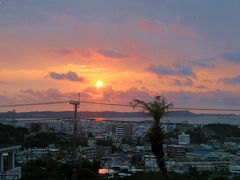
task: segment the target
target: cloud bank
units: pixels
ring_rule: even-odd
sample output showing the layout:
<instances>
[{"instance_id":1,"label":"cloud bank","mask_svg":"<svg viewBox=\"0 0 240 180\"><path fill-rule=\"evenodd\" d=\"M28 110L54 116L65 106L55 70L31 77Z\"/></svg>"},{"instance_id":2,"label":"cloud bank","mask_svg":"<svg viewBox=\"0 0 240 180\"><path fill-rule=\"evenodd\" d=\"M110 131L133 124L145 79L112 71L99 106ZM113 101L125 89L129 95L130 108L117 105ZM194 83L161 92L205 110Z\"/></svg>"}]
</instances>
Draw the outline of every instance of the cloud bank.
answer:
<instances>
[{"instance_id":1,"label":"cloud bank","mask_svg":"<svg viewBox=\"0 0 240 180\"><path fill-rule=\"evenodd\" d=\"M224 83L227 84L233 85L238 84L240 84L240 76L237 76L232 78L225 77L227 78L221 78L219 81Z\"/></svg>"},{"instance_id":2,"label":"cloud bank","mask_svg":"<svg viewBox=\"0 0 240 180\"><path fill-rule=\"evenodd\" d=\"M155 66L153 65L149 67L149 71L150 71L157 74L162 75L177 75L190 76L194 76L194 72L192 71L192 67L190 66L186 66L178 64L176 64L174 68L169 68L162 66Z\"/></svg>"},{"instance_id":3,"label":"cloud bank","mask_svg":"<svg viewBox=\"0 0 240 180\"><path fill-rule=\"evenodd\" d=\"M77 74L77 73L70 71L66 72L68 73L62 73L50 72L49 75L51 78L58 80L65 80L74 81L83 82L85 79L83 77L79 77Z\"/></svg>"},{"instance_id":4,"label":"cloud bank","mask_svg":"<svg viewBox=\"0 0 240 180\"><path fill-rule=\"evenodd\" d=\"M240 63L240 53L238 52L236 53L226 53L222 54L222 57L228 60L236 63Z\"/></svg>"},{"instance_id":5,"label":"cloud bank","mask_svg":"<svg viewBox=\"0 0 240 180\"><path fill-rule=\"evenodd\" d=\"M104 57L115 58L126 58L127 56L117 52L111 49L102 49L98 50L98 53L104 56Z\"/></svg>"}]
</instances>

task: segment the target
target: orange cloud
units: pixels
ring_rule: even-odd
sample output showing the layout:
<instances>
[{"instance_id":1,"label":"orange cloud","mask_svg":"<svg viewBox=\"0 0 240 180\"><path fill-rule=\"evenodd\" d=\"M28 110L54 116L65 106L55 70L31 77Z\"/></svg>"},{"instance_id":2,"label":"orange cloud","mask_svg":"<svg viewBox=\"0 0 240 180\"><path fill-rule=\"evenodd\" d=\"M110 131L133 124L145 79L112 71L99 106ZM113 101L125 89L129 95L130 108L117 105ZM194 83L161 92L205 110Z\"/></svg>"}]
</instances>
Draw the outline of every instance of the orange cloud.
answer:
<instances>
[{"instance_id":1,"label":"orange cloud","mask_svg":"<svg viewBox=\"0 0 240 180\"><path fill-rule=\"evenodd\" d=\"M178 21L177 23L168 25L158 20L154 21L145 20L141 20L136 23L136 26L141 28L142 29L150 32L155 34L164 33L162 34L174 35L188 37L193 37L197 35L192 29L191 27L184 26L182 23L181 25Z\"/></svg>"},{"instance_id":2,"label":"orange cloud","mask_svg":"<svg viewBox=\"0 0 240 180\"><path fill-rule=\"evenodd\" d=\"M111 60L115 60L124 59L128 58L128 56L120 52L113 49L108 48L106 49L91 49L73 48L64 48L60 49L54 49L54 53L55 52L60 55L64 56L68 56L78 58L83 58L86 60L93 60L101 58L102 59Z\"/></svg>"},{"instance_id":3,"label":"orange cloud","mask_svg":"<svg viewBox=\"0 0 240 180\"><path fill-rule=\"evenodd\" d=\"M240 103L239 94L232 93L227 91L216 90L216 91L195 92L183 91L175 92L171 91L165 92L158 92L166 96L169 102L173 102L175 107L182 107L184 104L184 107L202 107L207 108L218 107L220 108L226 106L230 108L239 107ZM97 102L114 103L127 104L134 99L140 99L146 101L150 101L154 94L151 94L146 91L137 89L138 88L132 87L123 91L118 90L114 90L110 85L106 87L101 89L97 89L94 87L89 87L81 92L81 101L88 101ZM9 97L5 95L0 95L0 100L2 100L7 104L12 103L41 102L67 100L72 100L77 99L77 92L62 92L57 89L35 90L29 89L19 91L20 95L13 97ZM88 110L92 111L97 110L109 110L115 107L110 106L96 105L82 103L81 110ZM52 110L66 110L66 108L72 109L69 104L65 104L65 106L51 106ZM34 110L34 108L40 110L50 106L37 107L28 107L27 110ZM129 110L133 110L129 107L125 107L124 111ZM116 107L118 109L115 110L120 110L120 107Z\"/></svg>"},{"instance_id":4,"label":"orange cloud","mask_svg":"<svg viewBox=\"0 0 240 180\"><path fill-rule=\"evenodd\" d=\"M88 58L92 56L92 54L91 50L87 50L79 48L75 49L77 48L64 48L60 49L53 50L56 52L60 55L66 56L77 57L88 57Z\"/></svg>"}]
</instances>

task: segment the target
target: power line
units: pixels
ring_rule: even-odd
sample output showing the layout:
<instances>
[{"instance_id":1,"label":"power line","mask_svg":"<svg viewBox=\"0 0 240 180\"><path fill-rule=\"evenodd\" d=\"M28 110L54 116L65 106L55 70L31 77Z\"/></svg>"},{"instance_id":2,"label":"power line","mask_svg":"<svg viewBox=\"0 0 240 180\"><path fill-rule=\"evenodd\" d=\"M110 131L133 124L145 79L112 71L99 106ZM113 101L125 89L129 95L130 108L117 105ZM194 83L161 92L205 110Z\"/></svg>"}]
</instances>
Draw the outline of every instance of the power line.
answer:
<instances>
[{"instance_id":1,"label":"power line","mask_svg":"<svg viewBox=\"0 0 240 180\"><path fill-rule=\"evenodd\" d=\"M178 110L191 110L189 111L194 110L198 110L202 111L200 110L205 111L230 111L230 112L234 111L238 112L239 111L240 113L240 109L230 109L216 108L197 108L183 107L174 107L169 109Z\"/></svg>"},{"instance_id":2,"label":"power line","mask_svg":"<svg viewBox=\"0 0 240 180\"><path fill-rule=\"evenodd\" d=\"M217 108L199 108L183 107L172 107L169 109L178 110L197 110L212 111L240 111L240 109L233 109ZM82 103L94 104L101 105L119 106L127 107L131 107L131 105L125 104L109 103L95 102L83 101L79 101ZM136 106L139 107L143 107L141 106Z\"/></svg>"},{"instance_id":3,"label":"power line","mask_svg":"<svg viewBox=\"0 0 240 180\"><path fill-rule=\"evenodd\" d=\"M43 105L54 104L69 103L71 101L55 101L51 102L47 102L37 103L21 104L17 104L5 105L0 105L0 108L11 107L26 106L33 106L37 105L35 106L39 105Z\"/></svg>"},{"instance_id":4,"label":"power line","mask_svg":"<svg viewBox=\"0 0 240 180\"><path fill-rule=\"evenodd\" d=\"M200 108L182 107L172 107L169 109L174 110L181 110L198 111L213 111L236 112L240 112L240 109L236 109L220 108ZM25 106L30 106L45 105L58 104L65 103L69 103L72 101L54 101L52 102L46 102L38 103L20 104L2 105L0 105L0 108L12 107ZM99 102L87 101L80 101L78 102L88 104L102 105L111 106L126 107L130 107L132 106L128 104L110 103ZM139 107L143 107L141 106L136 106Z\"/></svg>"},{"instance_id":5,"label":"power line","mask_svg":"<svg viewBox=\"0 0 240 180\"><path fill-rule=\"evenodd\" d=\"M97 102L83 101L79 101L82 103L91 104L102 105L115 106L132 107L130 105L126 104L111 103L109 103Z\"/></svg>"}]
</instances>

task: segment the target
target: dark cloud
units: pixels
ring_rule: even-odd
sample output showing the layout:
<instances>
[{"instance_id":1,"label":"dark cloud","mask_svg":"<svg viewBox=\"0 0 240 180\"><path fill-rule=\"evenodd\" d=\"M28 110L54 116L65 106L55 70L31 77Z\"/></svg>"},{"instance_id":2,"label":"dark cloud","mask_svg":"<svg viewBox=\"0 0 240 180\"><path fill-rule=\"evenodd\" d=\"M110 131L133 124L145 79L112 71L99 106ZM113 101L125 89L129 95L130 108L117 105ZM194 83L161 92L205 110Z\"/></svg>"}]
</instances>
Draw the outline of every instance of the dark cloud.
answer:
<instances>
[{"instance_id":1,"label":"dark cloud","mask_svg":"<svg viewBox=\"0 0 240 180\"><path fill-rule=\"evenodd\" d=\"M184 81L184 85L187 86L193 86L194 84L192 80L188 78Z\"/></svg>"},{"instance_id":2,"label":"dark cloud","mask_svg":"<svg viewBox=\"0 0 240 180\"><path fill-rule=\"evenodd\" d=\"M0 81L0 84L8 84L6 82L2 81Z\"/></svg>"},{"instance_id":3,"label":"dark cloud","mask_svg":"<svg viewBox=\"0 0 240 180\"><path fill-rule=\"evenodd\" d=\"M216 58L204 58L206 59L201 59L190 61L190 65L193 66L205 67L203 68L207 67L213 67L214 66L213 63L214 62L216 61Z\"/></svg>"},{"instance_id":4,"label":"dark cloud","mask_svg":"<svg viewBox=\"0 0 240 180\"><path fill-rule=\"evenodd\" d=\"M188 92L184 91L180 92L168 92L162 93L167 97L169 101L173 102L175 107L179 106L182 107L193 107L212 108L216 107L222 108L220 107L229 108L239 107L240 105L240 98L239 94L234 94L230 92L218 90L215 91L195 92Z\"/></svg>"},{"instance_id":5,"label":"dark cloud","mask_svg":"<svg viewBox=\"0 0 240 180\"><path fill-rule=\"evenodd\" d=\"M226 108L226 107L230 108L233 107L240 106L240 98L239 94L235 94L227 91L215 90L217 91L206 91L190 92L186 91L178 92L160 92L157 94L161 94L167 97L168 101L173 103L176 108L178 106L183 107L207 107L212 108L217 107L221 108L222 107ZM94 87L87 88L83 93L87 94L90 101L95 101L111 103L118 103L127 104L134 99L140 99L146 101L150 101L155 94L151 94L145 90L141 90L135 87L129 89L124 91L116 91L110 86L103 88L99 91ZM99 96L98 100L94 99L95 95Z\"/></svg>"},{"instance_id":6,"label":"dark cloud","mask_svg":"<svg viewBox=\"0 0 240 180\"><path fill-rule=\"evenodd\" d=\"M115 103L123 103L127 104L134 99L140 98L144 100L151 100L152 97L151 96L148 92L142 91L134 87L131 88L125 91L120 91L114 90L111 86L107 86L100 89L98 89L95 87L89 87L87 88L82 92L89 95L90 98L91 96L93 100L96 95L99 96L98 101L108 102Z\"/></svg>"},{"instance_id":7,"label":"dark cloud","mask_svg":"<svg viewBox=\"0 0 240 180\"><path fill-rule=\"evenodd\" d=\"M201 89L209 89L205 86L201 85L197 86L196 87L196 88Z\"/></svg>"},{"instance_id":8,"label":"dark cloud","mask_svg":"<svg viewBox=\"0 0 240 180\"><path fill-rule=\"evenodd\" d=\"M178 64L177 64L173 67L175 68L169 68L162 66L150 66L149 69L151 72L158 74L167 75L177 75L190 76L194 76L194 74L192 70L192 67L190 66L186 66Z\"/></svg>"},{"instance_id":9,"label":"dark cloud","mask_svg":"<svg viewBox=\"0 0 240 180\"><path fill-rule=\"evenodd\" d=\"M135 99L141 99L147 101L151 101L152 97L148 92L142 91L134 87L131 88L125 91L120 91L114 90L111 86L107 86L99 89L95 87L89 87L81 91L81 100L86 101L97 102L114 103L129 104L129 102ZM44 102L55 101L63 101L74 100L78 99L78 92L62 92L57 89L36 90L30 89L26 90L21 90L19 95L15 101L15 102L22 103ZM127 107L109 106L97 105L89 104L81 103L81 109L93 111L97 110L98 111L105 110L110 111L108 110L113 110L117 111L121 109L123 111L128 111L133 109L128 107ZM56 106L55 110L61 110L57 108L61 106L52 105L50 106L42 106L43 109L47 107L54 109L54 106ZM68 104L62 104L61 108L62 107L69 108L72 110L71 106ZM41 109L41 107L37 106L28 108L34 110L34 108ZM0 98L1 101L1 95Z\"/></svg>"},{"instance_id":10,"label":"dark cloud","mask_svg":"<svg viewBox=\"0 0 240 180\"><path fill-rule=\"evenodd\" d=\"M4 95L0 95L0 99L1 103L8 103L9 102L9 98L8 97Z\"/></svg>"},{"instance_id":11,"label":"dark cloud","mask_svg":"<svg viewBox=\"0 0 240 180\"><path fill-rule=\"evenodd\" d=\"M239 94L235 94L227 91L215 90L217 91L191 92L182 91L180 92L160 92L157 94L161 94L167 97L168 102L172 102L175 107L188 107L211 108L235 108L240 106L240 98ZM133 87L124 91L120 91L114 90L111 86L107 86L100 89L98 89L95 87L91 87L87 88L81 92L81 99L86 101L127 104L134 99L138 99L146 101L151 101L155 94L151 94L145 90L141 90ZM59 101L74 100L78 98L78 92L62 92L57 89L36 90L30 89L25 90L21 90L19 96L12 98L4 95L0 95L1 104L22 103L44 102L53 101ZM112 108L116 108L115 110L120 110L121 107L103 106L102 105L96 106L94 104L94 107L98 107L98 110L113 110ZM60 106L57 106L53 106L33 107L29 107L28 111L36 109L38 110L42 108L50 107L54 110L59 110ZM93 110L93 105L91 104L83 104L80 106L86 110ZM128 111L133 109L125 107L124 111ZM67 104L63 107L69 108L69 104Z\"/></svg>"},{"instance_id":12,"label":"dark cloud","mask_svg":"<svg viewBox=\"0 0 240 180\"><path fill-rule=\"evenodd\" d=\"M239 84L240 82L240 76L235 76L237 77L229 78L225 77L227 78L222 78L218 81L225 83L226 84L232 84L230 85Z\"/></svg>"},{"instance_id":13,"label":"dark cloud","mask_svg":"<svg viewBox=\"0 0 240 180\"><path fill-rule=\"evenodd\" d=\"M180 80L176 79L173 81L173 85L180 86L182 86L182 82Z\"/></svg>"},{"instance_id":14,"label":"dark cloud","mask_svg":"<svg viewBox=\"0 0 240 180\"><path fill-rule=\"evenodd\" d=\"M162 94L167 97L168 101L173 103L175 107L179 106L184 107L213 107L211 108L218 107L226 107L230 108L233 107L240 106L240 98L239 94L235 94L227 91L215 90L217 91L191 92L184 91L178 92L159 92L159 94ZM144 90L140 90L134 87L124 91L120 91L114 90L110 85L101 89L97 89L96 87L91 87L87 88L81 92L81 99L92 101L112 103L120 103L127 104L131 101L135 99L140 99L146 101L152 100L153 95ZM39 91L37 91L30 89L26 90L22 90L21 92L25 97L25 99L34 101L44 101L67 100L77 99L77 92L72 92L64 93L56 89L50 89ZM1 99L7 100L7 96L2 96Z\"/></svg>"},{"instance_id":15,"label":"dark cloud","mask_svg":"<svg viewBox=\"0 0 240 180\"><path fill-rule=\"evenodd\" d=\"M68 92L64 93L60 91L57 89L49 88L51 89L41 90L32 90L34 89L21 90L20 93L21 93L19 97L23 100L28 102L35 101L41 101L39 102L48 101L54 101L69 100L73 100L78 98L78 93L74 92ZM90 97L87 94L83 93L81 93L81 97L86 98Z\"/></svg>"},{"instance_id":16,"label":"dark cloud","mask_svg":"<svg viewBox=\"0 0 240 180\"><path fill-rule=\"evenodd\" d=\"M73 53L74 52L70 49L65 49L67 48L63 49L60 49L59 52L64 55L68 55Z\"/></svg>"},{"instance_id":17,"label":"dark cloud","mask_svg":"<svg viewBox=\"0 0 240 180\"><path fill-rule=\"evenodd\" d=\"M84 80L84 78L83 77L79 77L77 74L77 73L70 71L66 72L68 73L60 73L50 72L49 74L51 78L58 80L63 80L61 79L65 80L74 81L83 82Z\"/></svg>"},{"instance_id":18,"label":"dark cloud","mask_svg":"<svg viewBox=\"0 0 240 180\"><path fill-rule=\"evenodd\" d=\"M97 51L99 52L98 53L106 57L113 58L126 58L127 56L122 54L110 49L101 49Z\"/></svg>"},{"instance_id":19,"label":"dark cloud","mask_svg":"<svg viewBox=\"0 0 240 180\"><path fill-rule=\"evenodd\" d=\"M32 89L28 89L26 90L21 90L21 94L22 92L24 96L25 95L26 99L27 97L33 99L31 98L35 98L41 100L41 101L46 100L58 100L62 99L63 94L58 90L56 89L49 89L40 91L36 91Z\"/></svg>"},{"instance_id":20,"label":"dark cloud","mask_svg":"<svg viewBox=\"0 0 240 180\"><path fill-rule=\"evenodd\" d=\"M237 62L235 63L240 63L240 53L224 53L226 54L222 54L222 57L230 61Z\"/></svg>"},{"instance_id":21,"label":"dark cloud","mask_svg":"<svg viewBox=\"0 0 240 180\"><path fill-rule=\"evenodd\" d=\"M204 58L206 59L190 60L189 59L188 64L176 64L171 67L159 66L157 66L153 65L148 68L148 70L154 73L161 75L175 75L190 76L195 77L195 73L193 72L193 68L196 67L203 67L201 68L214 67L213 62L216 61L216 58ZM192 86L193 84L192 80L191 79L187 79L184 83L183 80L176 80L172 83L179 86L183 85Z\"/></svg>"},{"instance_id":22,"label":"dark cloud","mask_svg":"<svg viewBox=\"0 0 240 180\"><path fill-rule=\"evenodd\" d=\"M81 58L79 57L84 57L86 58L91 57L91 51L89 49L73 48L63 48L61 49L54 49L54 53L55 52L61 55L66 56L77 57Z\"/></svg>"},{"instance_id":23,"label":"dark cloud","mask_svg":"<svg viewBox=\"0 0 240 180\"><path fill-rule=\"evenodd\" d=\"M194 85L193 81L189 78L188 78L184 80L175 79L173 82L173 85L180 86L193 86Z\"/></svg>"}]
</instances>

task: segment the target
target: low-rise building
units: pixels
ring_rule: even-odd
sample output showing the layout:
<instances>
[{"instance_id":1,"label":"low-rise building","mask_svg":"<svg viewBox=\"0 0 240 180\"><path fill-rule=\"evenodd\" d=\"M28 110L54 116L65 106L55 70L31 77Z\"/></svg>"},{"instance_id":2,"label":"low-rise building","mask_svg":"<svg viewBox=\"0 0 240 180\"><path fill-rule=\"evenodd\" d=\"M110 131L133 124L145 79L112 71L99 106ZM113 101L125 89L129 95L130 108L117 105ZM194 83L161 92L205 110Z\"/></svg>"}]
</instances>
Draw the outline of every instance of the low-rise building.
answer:
<instances>
[{"instance_id":1,"label":"low-rise building","mask_svg":"<svg viewBox=\"0 0 240 180\"><path fill-rule=\"evenodd\" d=\"M196 170L198 171L223 171L221 170L227 171L229 170L230 162L228 161L196 161L182 162L168 161L167 163L166 161L168 171L173 171L179 173L184 173L189 171L190 167L198 169Z\"/></svg>"},{"instance_id":2,"label":"low-rise building","mask_svg":"<svg viewBox=\"0 0 240 180\"><path fill-rule=\"evenodd\" d=\"M200 149L196 149L191 152L186 152L186 159L189 160L196 160L205 159L207 155L212 153L216 151L216 150L208 148L198 148Z\"/></svg>"},{"instance_id":3,"label":"low-rise building","mask_svg":"<svg viewBox=\"0 0 240 180\"><path fill-rule=\"evenodd\" d=\"M96 151L97 149L97 156L100 157L110 155L112 152L112 147L110 146L97 146Z\"/></svg>"},{"instance_id":4,"label":"low-rise building","mask_svg":"<svg viewBox=\"0 0 240 180\"><path fill-rule=\"evenodd\" d=\"M157 160L156 156L152 155L144 155L144 159L145 165L147 171L159 171L158 164L157 165Z\"/></svg>"},{"instance_id":5,"label":"low-rise building","mask_svg":"<svg viewBox=\"0 0 240 180\"><path fill-rule=\"evenodd\" d=\"M53 157L55 156L55 157L59 154L60 150L59 148L53 148L55 147L48 148L50 147L42 148L38 148L34 147L36 148L27 148L20 151L18 151L16 155L17 155L16 158L19 163L24 163L31 160L35 160L50 155Z\"/></svg>"},{"instance_id":6,"label":"low-rise building","mask_svg":"<svg viewBox=\"0 0 240 180\"><path fill-rule=\"evenodd\" d=\"M88 159L89 160L93 160L97 158L97 152L96 147L84 147L80 149L80 151L84 158Z\"/></svg>"},{"instance_id":7,"label":"low-rise building","mask_svg":"<svg viewBox=\"0 0 240 180\"><path fill-rule=\"evenodd\" d=\"M177 145L168 145L167 148L167 153L168 157L176 160L180 160L185 159L186 153L185 148L183 146Z\"/></svg>"}]
</instances>

